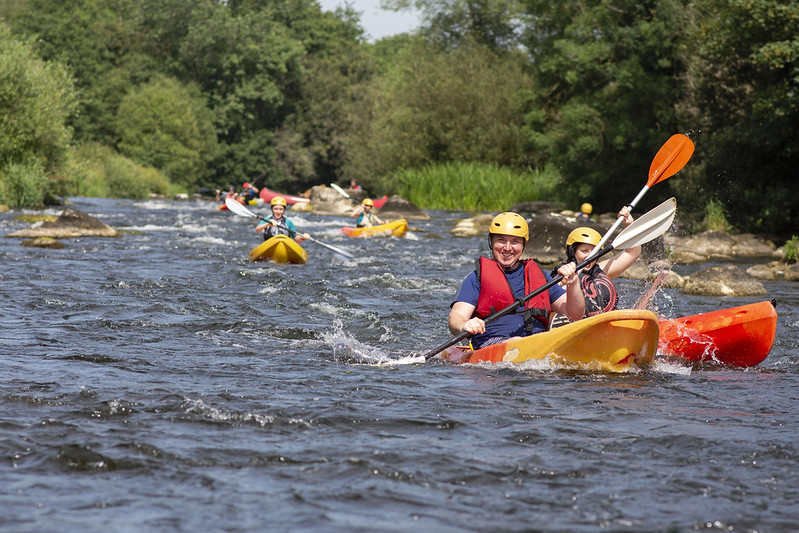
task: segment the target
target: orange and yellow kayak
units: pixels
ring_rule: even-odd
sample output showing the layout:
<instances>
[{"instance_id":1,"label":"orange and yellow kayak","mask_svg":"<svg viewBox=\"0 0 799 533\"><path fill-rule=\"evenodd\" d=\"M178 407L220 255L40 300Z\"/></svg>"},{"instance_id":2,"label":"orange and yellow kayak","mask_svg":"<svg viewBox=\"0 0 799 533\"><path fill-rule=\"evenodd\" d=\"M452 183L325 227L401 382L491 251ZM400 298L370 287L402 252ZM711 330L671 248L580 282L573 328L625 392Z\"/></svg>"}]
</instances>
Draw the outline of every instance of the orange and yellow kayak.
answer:
<instances>
[{"instance_id":1,"label":"orange and yellow kayak","mask_svg":"<svg viewBox=\"0 0 799 533\"><path fill-rule=\"evenodd\" d=\"M307 252L293 239L285 235L277 235L270 238L249 252L249 261L271 261L277 263L282 263L305 264L307 261Z\"/></svg>"},{"instance_id":2,"label":"orange and yellow kayak","mask_svg":"<svg viewBox=\"0 0 799 533\"><path fill-rule=\"evenodd\" d=\"M443 351L439 356L450 361L474 363L485 362L501 362L522 363L526 361L547 359L556 367L596 371L624 372L651 364L657 349L659 332L657 315L647 310L617 310L567 324L551 330L525 337L511 339L473 351L465 351L460 347L452 347Z\"/></svg>"},{"instance_id":3,"label":"orange and yellow kayak","mask_svg":"<svg viewBox=\"0 0 799 533\"><path fill-rule=\"evenodd\" d=\"M361 238L379 236L392 236L401 237L406 234L408 225L406 219L400 219L389 223L374 226L362 227L343 227L342 230L345 234L351 237L359 237Z\"/></svg>"},{"instance_id":4,"label":"orange and yellow kayak","mask_svg":"<svg viewBox=\"0 0 799 533\"><path fill-rule=\"evenodd\" d=\"M775 341L777 323L776 302L764 301L756 303L678 318L660 321L660 339L658 353L669 356L677 356L696 361L713 361L734 366L747 367L757 365L767 357Z\"/></svg>"}]
</instances>

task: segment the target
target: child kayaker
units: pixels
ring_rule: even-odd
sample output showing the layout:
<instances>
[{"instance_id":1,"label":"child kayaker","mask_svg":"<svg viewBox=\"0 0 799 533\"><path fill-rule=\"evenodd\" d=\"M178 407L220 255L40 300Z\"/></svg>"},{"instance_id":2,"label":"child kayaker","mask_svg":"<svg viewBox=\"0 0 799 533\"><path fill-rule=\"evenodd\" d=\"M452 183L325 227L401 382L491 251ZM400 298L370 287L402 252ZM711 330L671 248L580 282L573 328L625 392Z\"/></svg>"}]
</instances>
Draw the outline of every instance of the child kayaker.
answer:
<instances>
[{"instance_id":1,"label":"child kayaker","mask_svg":"<svg viewBox=\"0 0 799 533\"><path fill-rule=\"evenodd\" d=\"M370 227L372 226L387 223L379 217L378 217L374 210L374 202L369 198L367 198L362 201L360 205L354 209L350 215L352 217L358 216L356 227Z\"/></svg>"},{"instance_id":2,"label":"child kayaker","mask_svg":"<svg viewBox=\"0 0 799 533\"><path fill-rule=\"evenodd\" d=\"M284 216L287 205L286 199L281 196L274 196L270 202L272 214L256 227L255 232L264 232L264 240L279 234L283 234L293 238L296 242L300 243L310 237L307 233L298 234L292 221Z\"/></svg>"},{"instance_id":3,"label":"child kayaker","mask_svg":"<svg viewBox=\"0 0 799 533\"><path fill-rule=\"evenodd\" d=\"M590 263L579 272L580 285L585 299L585 312L584 317L592 316L616 309L618 297L616 288L612 280L620 275L637 260L641 252L641 247L637 246L626 250L609 258ZM602 238L598 231L588 227L579 227L572 231L566 239L566 263L577 264L585 260ZM569 318L556 314L551 317L551 327L557 327L569 323ZM628 227L634 220L626 206L619 212L618 217L624 217L623 224Z\"/></svg>"}]
</instances>

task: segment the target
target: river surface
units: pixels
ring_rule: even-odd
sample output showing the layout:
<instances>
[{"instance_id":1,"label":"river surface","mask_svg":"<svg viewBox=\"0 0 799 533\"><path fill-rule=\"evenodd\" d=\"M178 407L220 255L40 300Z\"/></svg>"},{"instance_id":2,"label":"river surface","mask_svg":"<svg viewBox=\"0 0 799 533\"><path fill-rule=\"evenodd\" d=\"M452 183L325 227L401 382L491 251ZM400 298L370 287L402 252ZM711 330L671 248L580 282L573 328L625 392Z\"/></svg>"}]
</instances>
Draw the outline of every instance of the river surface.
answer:
<instances>
[{"instance_id":1,"label":"river surface","mask_svg":"<svg viewBox=\"0 0 799 533\"><path fill-rule=\"evenodd\" d=\"M349 261L317 243L304 243L310 259L306 266L247 262L248 251L262 241L253 220L218 211L212 202L133 201L74 198L71 206L125 232L120 237L67 239L62 250L21 247L19 239L0 238L2 309L0 401L0 530L13 532L268 531L564 531L682 531L789 532L799 527L799 284L765 283L780 313L776 344L766 361L751 369L661 361L639 373L613 374L567 371L542 362L522 368L498 365L451 365L423 360L420 355L450 339L445 320L450 300L486 244L485 238L452 238L449 231L461 213L430 212L431 221L413 221L407 238L347 239L339 229L352 219L289 213L299 230L356 255ZM664 317L682 316L765 299L696 297L661 288L654 303ZM638 280L620 280L621 301L631 306L647 287ZM0 214L2 235L28 226L10 213Z\"/></svg>"}]
</instances>

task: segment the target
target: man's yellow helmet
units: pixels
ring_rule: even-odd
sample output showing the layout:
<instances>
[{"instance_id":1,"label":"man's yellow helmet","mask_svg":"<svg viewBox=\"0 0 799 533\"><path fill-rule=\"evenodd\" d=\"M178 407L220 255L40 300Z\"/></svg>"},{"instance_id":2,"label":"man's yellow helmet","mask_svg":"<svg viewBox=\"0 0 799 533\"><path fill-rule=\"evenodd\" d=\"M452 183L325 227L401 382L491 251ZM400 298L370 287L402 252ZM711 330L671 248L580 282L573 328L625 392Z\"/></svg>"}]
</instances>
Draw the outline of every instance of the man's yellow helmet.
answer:
<instances>
[{"instance_id":1,"label":"man's yellow helmet","mask_svg":"<svg viewBox=\"0 0 799 533\"><path fill-rule=\"evenodd\" d=\"M591 214L593 209L591 204L589 203L583 203L581 207L581 212L588 214Z\"/></svg>"},{"instance_id":2,"label":"man's yellow helmet","mask_svg":"<svg viewBox=\"0 0 799 533\"><path fill-rule=\"evenodd\" d=\"M361 205L372 207L374 206L372 199L368 198L365 198L361 203L363 204Z\"/></svg>"},{"instance_id":3,"label":"man's yellow helmet","mask_svg":"<svg viewBox=\"0 0 799 533\"><path fill-rule=\"evenodd\" d=\"M287 203L284 197L280 196L275 196L271 199L270 204L271 206L280 205L287 207Z\"/></svg>"},{"instance_id":4,"label":"man's yellow helmet","mask_svg":"<svg viewBox=\"0 0 799 533\"><path fill-rule=\"evenodd\" d=\"M512 212L505 212L498 215L491 221L489 229L489 235L500 234L524 237L525 244L529 239L529 229L527 221L519 214Z\"/></svg>"}]
</instances>

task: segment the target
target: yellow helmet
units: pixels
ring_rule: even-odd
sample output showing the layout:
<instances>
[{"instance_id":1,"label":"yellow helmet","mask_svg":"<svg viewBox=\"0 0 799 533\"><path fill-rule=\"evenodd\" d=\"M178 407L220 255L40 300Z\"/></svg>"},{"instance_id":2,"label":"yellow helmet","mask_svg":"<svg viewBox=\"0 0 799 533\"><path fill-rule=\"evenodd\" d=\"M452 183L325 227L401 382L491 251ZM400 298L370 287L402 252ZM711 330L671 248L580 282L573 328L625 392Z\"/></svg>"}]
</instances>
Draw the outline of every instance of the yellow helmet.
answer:
<instances>
[{"instance_id":1,"label":"yellow helmet","mask_svg":"<svg viewBox=\"0 0 799 533\"><path fill-rule=\"evenodd\" d=\"M589 203L583 203L581 207L581 212L588 214L591 214L593 209L591 204Z\"/></svg>"},{"instance_id":2,"label":"yellow helmet","mask_svg":"<svg viewBox=\"0 0 799 533\"><path fill-rule=\"evenodd\" d=\"M365 198L361 203L363 204L361 205L372 207L374 206L373 201L369 198Z\"/></svg>"},{"instance_id":3,"label":"yellow helmet","mask_svg":"<svg viewBox=\"0 0 799 533\"><path fill-rule=\"evenodd\" d=\"M579 227L574 230L568 235L566 243L567 247L575 243L580 244L584 243L587 244L591 244L595 246L601 241L601 235L595 230L588 227Z\"/></svg>"},{"instance_id":4,"label":"yellow helmet","mask_svg":"<svg viewBox=\"0 0 799 533\"><path fill-rule=\"evenodd\" d=\"M287 203L284 197L280 196L275 196L271 199L270 204L271 206L280 205L287 207Z\"/></svg>"},{"instance_id":5,"label":"yellow helmet","mask_svg":"<svg viewBox=\"0 0 799 533\"><path fill-rule=\"evenodd\" d=\"M594 229L587 227L578 227L569 234L566 241L566 249L567 259L570 261L574 260L575 254L575 249L578 244L590 244L595 246L601 241L601 235Z\"/></svg>"},{"instance_id":6,"label":"yellow helmet","mask_svg":"<svg viewBox=\"0 0 799 533\"><path fill-rule=\"evenodd\" d=\"M529 229L527 221L519 214L512 212L505 212L496 216L491 222L489 228L489 236L495 234L502 234L523 237L526 244L529 239Z\"/></svg>"}]
</instances>

